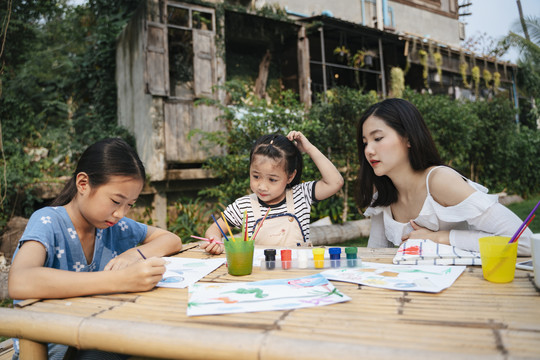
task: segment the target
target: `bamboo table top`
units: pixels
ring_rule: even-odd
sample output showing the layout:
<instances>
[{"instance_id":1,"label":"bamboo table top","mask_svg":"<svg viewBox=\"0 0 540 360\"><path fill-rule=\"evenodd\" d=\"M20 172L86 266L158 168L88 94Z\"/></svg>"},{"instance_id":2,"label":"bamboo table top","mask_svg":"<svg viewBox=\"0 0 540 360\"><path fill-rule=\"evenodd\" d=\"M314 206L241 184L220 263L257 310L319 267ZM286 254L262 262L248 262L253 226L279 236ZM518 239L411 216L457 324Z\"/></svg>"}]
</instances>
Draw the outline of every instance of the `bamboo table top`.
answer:
<instances>
[{"instance_id":1,"label":"bamboo table top","mask_svg":"<svg viewBox=\"0 0 540 360\"><path fill-rule=\"evenodd\" d=\"M348 302L325 306L291 310L190 317L186 315L188 291L184 289L156 288L148 292L93 296L56 300L25 301L18 309L0 309L0 335L25 338L23 352L47 342L62 343L81 348L99 349L145 357L172 359L352 359L365 358L386 359L405 358L426 359L479 359L540 358L540 294L532 282L533 273L517 269L514 281L507 284L493 284L483 279L481 266L467 268L451 287L437 294L389 290L333 281L334 286L353 299ZM317 270L285 270L263 271L254 267L252 275L239 277L228 275L224 265L200 280L206 282L229 282L301 277L311 274ZM358 248L362 261L390 263L397 249L378 249ZM194 245L189 243L178 256L197 258L211 258Z\"/></svg>"}]
</instances>

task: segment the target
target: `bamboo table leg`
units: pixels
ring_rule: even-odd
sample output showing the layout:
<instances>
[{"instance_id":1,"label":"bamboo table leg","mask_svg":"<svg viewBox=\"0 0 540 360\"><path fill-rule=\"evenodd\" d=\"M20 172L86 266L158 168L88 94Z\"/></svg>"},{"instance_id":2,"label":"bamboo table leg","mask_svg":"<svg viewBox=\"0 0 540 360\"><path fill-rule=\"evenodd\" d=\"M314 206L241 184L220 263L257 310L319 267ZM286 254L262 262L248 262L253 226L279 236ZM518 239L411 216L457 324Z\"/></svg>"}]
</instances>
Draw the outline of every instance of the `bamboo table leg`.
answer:
<instances>
[{"instance_id":1,"label":"bamboo table leg","mask_svg":"<svg viewBox=\"0 0 540 360\"><path fill-rule=\"evenodd\" d=\"M47 351L47 344L24 339L19 339L20 352L20 356L19 356L21 360L47 360L48 356Z\"/></svg>"}]
</instances>

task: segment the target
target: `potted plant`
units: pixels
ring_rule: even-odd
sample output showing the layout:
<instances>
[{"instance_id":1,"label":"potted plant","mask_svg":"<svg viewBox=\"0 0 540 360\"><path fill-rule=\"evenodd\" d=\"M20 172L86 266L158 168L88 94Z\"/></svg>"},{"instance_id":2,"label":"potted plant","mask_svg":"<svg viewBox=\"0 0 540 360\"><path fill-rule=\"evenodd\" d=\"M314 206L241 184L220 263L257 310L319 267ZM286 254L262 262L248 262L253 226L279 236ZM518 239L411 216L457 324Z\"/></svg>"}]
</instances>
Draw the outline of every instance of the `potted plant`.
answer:
<instances>
[{"instance_id":1,"label":"potted plant","mask_svg":"<svg viewBox=\"0 0 540 360\"><path fill-rule=\"evenodd\" d=\"M336 56L339 62L345 63L349 63L348 62L350 55L350 50L343 45L344 46L339 46L335 48L333 52Z\"/></svg>"}]
</instances>

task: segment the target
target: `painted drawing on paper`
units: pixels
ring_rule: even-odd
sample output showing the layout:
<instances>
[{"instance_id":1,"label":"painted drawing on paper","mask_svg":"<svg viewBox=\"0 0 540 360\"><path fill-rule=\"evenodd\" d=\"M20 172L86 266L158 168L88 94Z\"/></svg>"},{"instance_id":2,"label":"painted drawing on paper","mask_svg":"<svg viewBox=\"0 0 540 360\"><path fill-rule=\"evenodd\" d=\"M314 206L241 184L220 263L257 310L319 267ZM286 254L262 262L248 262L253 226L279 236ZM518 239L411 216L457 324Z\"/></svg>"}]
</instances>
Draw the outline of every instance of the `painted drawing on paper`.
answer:
<instances>
[{"instance_id":1,"label":"painted drawing on paper","mask_svg":"<svg viewBox=\"0 0 540 360\"><path fill-rule=\"evenodd\" d=\"M326 278L319 274L299 278L271 280L252 282L220 283L197 283L189 287L189 299L187 312L188 316L264 311L281 310L318 306L333 304L351 300L348 296L338 291Z\"/></svg>"},{"instance_id":2,"label":"painted drawing on paper","mask_svg":"<svg viewBox=\"0 0 540 360\"><path fill-rule=\"evenodd\" d=\"M465 266L442 266L420 265L397 265L363 262L361 267L352 269L347 268L324 271L320 273L330 280L356 283L364 285L402 291L414 291L435 293L443 290L452 285L465 269Z\"/></svg>"}]
</instances>

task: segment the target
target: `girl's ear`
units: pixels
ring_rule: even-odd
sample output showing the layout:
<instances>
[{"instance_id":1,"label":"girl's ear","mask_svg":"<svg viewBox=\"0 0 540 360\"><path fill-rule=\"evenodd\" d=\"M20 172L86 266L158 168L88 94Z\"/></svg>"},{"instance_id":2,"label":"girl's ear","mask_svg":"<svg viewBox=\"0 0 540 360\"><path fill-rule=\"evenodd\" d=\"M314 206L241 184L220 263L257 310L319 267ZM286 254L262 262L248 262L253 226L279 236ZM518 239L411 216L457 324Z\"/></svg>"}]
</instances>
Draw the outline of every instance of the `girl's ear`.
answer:
<instances>
[{"instance_id":1,"label":"girl's ear","mask_svg":"<svg viewBox=\"0 0 540 360\"><path fill-rule=\"evenodd\" d=\"M88 174L84 172L81 172L76 175L75 183L77 190L78 193L83 194L88 191L89 191L90 187Z\"/></svg>"},{"instance_id":2,"label":"girl's ear","mask_svg":"<svg viewBox=\"0 0 540 360\"><path fill-rule=\"evenodd\" d=\"M294 170L294 172L289 175L288 179L287 184L290 184L296 175L297 171L298 170Z\"/></svg>"},{"instance_id":3,"label":"girl's ear","mask_svg":"<svg viewBox=\"0 0 540 360\"><path fill-rule=\"evenodd\" d=\"M411 144L410 143L409 138L405 138L406 142L407 148L411 148Z\"/></svg>"}]
</instances>

